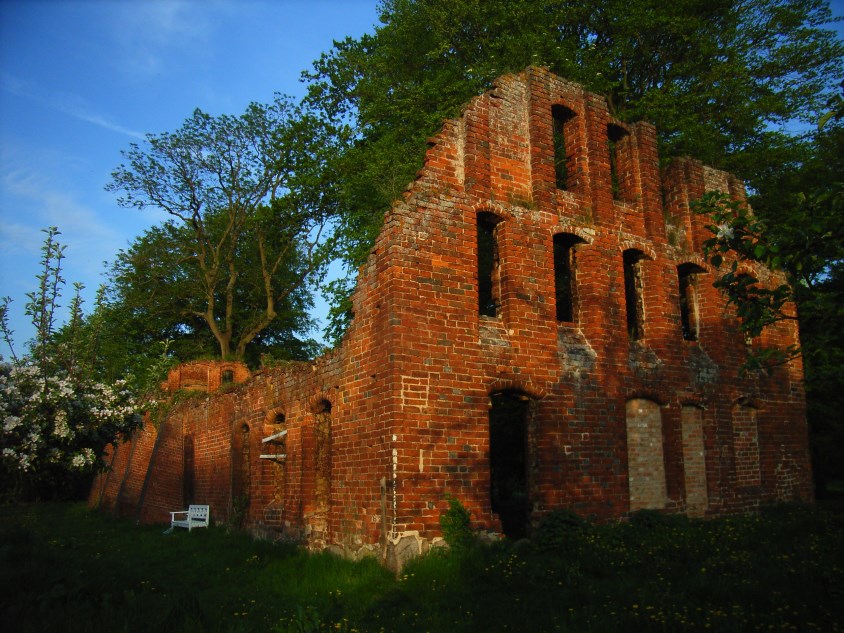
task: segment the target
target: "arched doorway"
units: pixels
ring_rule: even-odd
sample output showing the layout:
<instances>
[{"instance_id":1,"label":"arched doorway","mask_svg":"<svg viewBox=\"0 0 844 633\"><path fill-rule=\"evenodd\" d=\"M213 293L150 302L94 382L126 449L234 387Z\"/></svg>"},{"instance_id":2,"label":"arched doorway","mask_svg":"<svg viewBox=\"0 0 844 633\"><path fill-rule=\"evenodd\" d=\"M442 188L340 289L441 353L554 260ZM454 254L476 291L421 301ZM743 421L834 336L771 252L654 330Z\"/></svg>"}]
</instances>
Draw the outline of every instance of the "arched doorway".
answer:
<instances>
[{"instance_id":1,"label":"arched doorway","mask_svg":"<svg viewBox=\"0 0 844 633\"><path fill-rule=\"evenodd\" d=\"M492 511L499 516L504 534L509 538L516 539L527 536L531 508L528 448L528 434L529 422L532 411L532 400L525 394L515 391L503 391L491 395L491 406L489 410L490 453L490 490Z\"/></svg>"}]
</instances>

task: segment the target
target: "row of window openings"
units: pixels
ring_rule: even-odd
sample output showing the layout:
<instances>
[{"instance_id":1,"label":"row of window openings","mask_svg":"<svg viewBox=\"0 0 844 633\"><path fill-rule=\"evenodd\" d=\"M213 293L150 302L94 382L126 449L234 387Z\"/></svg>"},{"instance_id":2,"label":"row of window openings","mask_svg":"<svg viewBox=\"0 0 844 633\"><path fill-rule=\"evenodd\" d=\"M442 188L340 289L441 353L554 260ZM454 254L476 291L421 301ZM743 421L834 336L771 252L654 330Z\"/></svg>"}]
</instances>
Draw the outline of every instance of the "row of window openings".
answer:
<instances>
[{"instance_id":1,"label":"row of window openings","mask_svg":"<svg viewBox=\"0 0 844 633\"><path fill-rule=\"evenodd\" d=\"M496 227L501 220L491 213L478 213L478 263L478 283L479 315L495 317L500 316L499 267L499 253ZM553 242L556 314L557 321L567 323L575 321L576 294L576 247L586 241L573 234L561 233L554 235ZM646 257L641 251L630 249L623 252L624 287L627 332L631 340L643 339L645 318L642 277L642 262ZM697 315L696 276L705 270L694 264L686 263L678 266L679 306L682 335L685 340L698 340Z\"/></svg>"},{"instance_id":2,"label":"row of window openings","mask_svg":"<svg viewBox=\"0 0 844 633\"><path fill-rule=\"evenodd\" d=\"M555 176L556 188L563 190L571 190L573 183L571 179L574 169L574 151L576 135L576 113L563 105L553 105L552 110L552 122ZM619 150L623 142L628 136L628 132L620 126L615 124L607 124L607 137L612 193L614 199L622 199L621 185L619 177Z\"/></svg>"}]
</instances>

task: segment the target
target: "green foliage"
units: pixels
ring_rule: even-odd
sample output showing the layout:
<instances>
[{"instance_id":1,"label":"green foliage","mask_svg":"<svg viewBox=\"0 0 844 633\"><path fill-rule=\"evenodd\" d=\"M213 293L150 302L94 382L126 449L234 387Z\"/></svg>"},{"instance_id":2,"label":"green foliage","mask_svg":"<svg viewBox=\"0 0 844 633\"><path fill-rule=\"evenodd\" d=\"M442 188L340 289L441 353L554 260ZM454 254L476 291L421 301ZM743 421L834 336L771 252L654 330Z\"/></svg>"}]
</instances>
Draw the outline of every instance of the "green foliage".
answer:
<instances>
[{"instance_id":1,"label":"green foliage","mask_svg":"<svg viewBox=\"0 0 844 633\"><path fill-rule=\"evenodd\" d=\"M622 121L649 120L657 125L663 157L688 154L749 180L753 186L794 159L799 146L782 125L791 120L814 122L840 80L843 48L831 26L827 0L681 0L671 3L648 0L552 1L512 2L508 0L383 0L380 5L381 26L373 33L335 43L304 76L309 83L309 102L335 124L342 149L331 163L338 179L335 191L343 217L339 238L351 271L365 261L385 211L413 179L423 160L426 139L437 131L444 118L455 116L468 100L488 88L497 76L539 64L606 97L612 113Z\"/></svg>"},{"instance_id":2,"label":"green foliage","mask_svg":"<svg viewBox=\"0 0 844 633\"><path fill-rule=\"evenodd\" d=\"M446 500L449 506L448 510L441 514L439 522L444 539L453 550L460 550L469 546L474 539L474 535L471 526L471 517L469 512L459 500L450 495L446 495Z\"/></svg>"}]
</instances>

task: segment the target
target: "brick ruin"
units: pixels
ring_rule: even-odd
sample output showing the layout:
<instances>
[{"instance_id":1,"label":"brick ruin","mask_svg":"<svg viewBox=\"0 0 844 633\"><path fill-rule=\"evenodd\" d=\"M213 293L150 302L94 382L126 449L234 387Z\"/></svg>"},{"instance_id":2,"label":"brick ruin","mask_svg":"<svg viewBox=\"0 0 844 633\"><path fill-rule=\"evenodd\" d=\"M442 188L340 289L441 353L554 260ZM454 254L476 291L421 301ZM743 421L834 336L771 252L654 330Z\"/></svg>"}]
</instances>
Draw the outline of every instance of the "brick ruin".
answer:
<instances>
[{"instance_id":1,"label":"brick ruin","mask_svg":"<svg viewBox=\"0 0 844 633\"><path fill-rule=\"evenodd\" d=\"M190 502L211 504L213 522L234 521L267 536L300 539L315 549L329 547L356 557L377 553L392 560L425 551L440 535L439 519L449 493L468 507L475 527L515 538L528 535L544 514L561 507L605 521L647 508L707 517L752 510L762 504L812 498L801 362L746 375L739 371L751 346L786 346L797 341L796 325L784 322L768 328L758 340L744 340L730 308L712 284L717 274L702 255L706 219L690 213L690 201L713 189L743 200L744 186L731 175L683 158L660 171L655 128L646 121L627 125L610 117L605 100L541 68L503 77L430 140L423 170L391 209L358 281L352 323L340 346L317 360L248 373L243 366L205 361L184 366L170 376L168 388L227 389L177 403L157 426L150 423L106 456L110 467L93 485L91 505L145 522L162 522ZM770 272L748 265L748 272L775 282Z\"/></svg>"}]
</instances>

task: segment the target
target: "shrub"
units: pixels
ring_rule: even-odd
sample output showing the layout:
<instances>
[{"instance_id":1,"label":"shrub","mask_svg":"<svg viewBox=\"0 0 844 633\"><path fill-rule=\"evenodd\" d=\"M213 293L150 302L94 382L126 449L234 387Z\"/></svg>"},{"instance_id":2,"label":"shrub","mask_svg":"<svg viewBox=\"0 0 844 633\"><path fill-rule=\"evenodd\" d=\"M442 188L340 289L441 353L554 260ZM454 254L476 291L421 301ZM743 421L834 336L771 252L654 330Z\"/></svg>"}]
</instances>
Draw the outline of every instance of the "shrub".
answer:
<instances>
[{"instance_id":1,"label":"shrub","mask_svg":"<svg viewBox=\"0 0 844 633\"><path fill-rule=\"evenodd\" d=\"M534 539L538 547L543 550L561 549L569 544L573 536L583 531L589 527L588 521L569 509L559 509L550 513L543 518L534 535Z\"/></svg>"},{"instance_id":2,"label":"shrub","mask_svg":"<svg viewBox=\"0 0 844 633\"><path fill-rule=\"evenodd\" d=\"M688 525L689 521L687 516L680 514L668 514L657 510L647 509L641 509L630 514L630 523L635 526L647 529L652 529L660 527L680 527Z\"/></svg>"},{"instance_id":3,"label":"shrub","mask_svg":"<svg viewBox=\"0 0 844 633\"><path fill-rule=\"evenodd\" d=\"M473 533L471 527L471 518L468 511L459 500L450 495L446 495L446 500L450 508L440 516L440 524L443 536L446 541L451 548L456 550L463 549L470 544L473 538Z\"/></svg>"}]
</instances>

